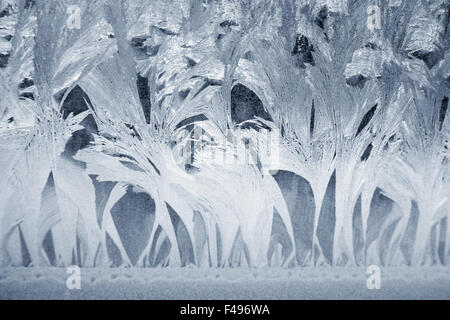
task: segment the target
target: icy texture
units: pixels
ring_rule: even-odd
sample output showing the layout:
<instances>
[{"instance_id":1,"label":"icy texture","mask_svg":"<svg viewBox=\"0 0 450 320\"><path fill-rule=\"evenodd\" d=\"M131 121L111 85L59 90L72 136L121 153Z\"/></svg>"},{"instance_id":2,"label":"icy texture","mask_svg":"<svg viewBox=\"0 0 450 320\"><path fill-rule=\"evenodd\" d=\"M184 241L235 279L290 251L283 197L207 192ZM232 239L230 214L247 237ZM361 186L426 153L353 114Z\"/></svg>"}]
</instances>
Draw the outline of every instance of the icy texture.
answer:
<instances>
[{"instance_id":1,"label":"icy texture","mask_svg":"<svg viewBox=\"0 0 450 320\"><path fill-rule=\"evenodd\" d=\"M82 268L81 290L66 290L67 274L63 268L1 268L0 273L0 299L70 299L125 299L166 300L170 299L193 300L229 299L244 300L267 300L351 299L412 299L416 300L439 299L447 300L450 296L450 270L446 267L389 267L383 268L382 290L368 290L364 284L367 280L366 269L359 267L331 268L274 268L248 269L237 268L233 269L175 268L117 268L113 269L95 268ZM174 316L178 309L173 307L167 312L173 312Z\"/></svg>"},{"instance_id":2,"label":"icy texture","mask_svg":"<svg viewBox=\"0 0 450 320\"><path fill-rule=\"evenodd\" d=\"M381 22L373 31L367 26L369 1L339 0L133 0L127 1L113 0L9 0L0 2L0 261L2 266L140 266L144 267L197 265L201 267L359 265L448 265L450 257L450 213L449 150L450 126L448 100L450 94L449 1L386 1L379 5ZM81 15L79 29L70 24L70 6L77 6Z\"/></svg>"}]
</instances>

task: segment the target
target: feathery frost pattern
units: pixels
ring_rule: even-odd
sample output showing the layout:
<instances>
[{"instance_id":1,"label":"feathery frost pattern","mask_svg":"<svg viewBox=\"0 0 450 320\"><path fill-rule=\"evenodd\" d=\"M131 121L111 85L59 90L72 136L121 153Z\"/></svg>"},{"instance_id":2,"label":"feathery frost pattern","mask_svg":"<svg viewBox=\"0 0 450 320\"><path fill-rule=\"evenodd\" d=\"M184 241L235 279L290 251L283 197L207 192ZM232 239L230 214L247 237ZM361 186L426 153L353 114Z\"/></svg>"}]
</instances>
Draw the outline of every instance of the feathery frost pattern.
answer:
<instances>
[{"instance_id":1,"label":"feathery frost pattern","mask_svg":"<svg viewBox=\"0 0 450 320\"><path fill-rule=\"evenodd\" d=\"M126 0L1 0L0 13L0 266L109 266L168 267L175 266L224 267L379 265L448 265L450 261L449 102L450 90L450 3L444 0L424 1L378 1L375 10L371 1L341 0Z\"/></svg>"}]
</instances>

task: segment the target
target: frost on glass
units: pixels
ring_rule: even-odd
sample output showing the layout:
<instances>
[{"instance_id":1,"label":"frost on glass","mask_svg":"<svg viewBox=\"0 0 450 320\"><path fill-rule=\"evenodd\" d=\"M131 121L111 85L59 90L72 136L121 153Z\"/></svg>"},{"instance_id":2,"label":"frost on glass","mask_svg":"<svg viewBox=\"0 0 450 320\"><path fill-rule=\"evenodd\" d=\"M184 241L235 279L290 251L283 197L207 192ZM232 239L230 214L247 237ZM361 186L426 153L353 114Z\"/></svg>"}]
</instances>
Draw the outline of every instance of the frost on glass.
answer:
<instances>
[{"instance_id":1,"label":"frost on glass","mask_svg":"<svg viewBox=\"0 0 450 320\"><path fill-rule=\"evenodd\" d=\"M450 92L449 3L445 1L382 1L379 6L381 18L380 28L368 28L368 1L258 0L175 0L171 1L67 0L2 0L0 10L0 260L2 266L62 266L111 267L124 266L157 267L175 266L222 267L363 266L372 264L389 266L449 264L450 252L449 150L450 126L448 99ZM69 6L79 8L79 27L71 21Z\"/></svg>"}]
</instances>

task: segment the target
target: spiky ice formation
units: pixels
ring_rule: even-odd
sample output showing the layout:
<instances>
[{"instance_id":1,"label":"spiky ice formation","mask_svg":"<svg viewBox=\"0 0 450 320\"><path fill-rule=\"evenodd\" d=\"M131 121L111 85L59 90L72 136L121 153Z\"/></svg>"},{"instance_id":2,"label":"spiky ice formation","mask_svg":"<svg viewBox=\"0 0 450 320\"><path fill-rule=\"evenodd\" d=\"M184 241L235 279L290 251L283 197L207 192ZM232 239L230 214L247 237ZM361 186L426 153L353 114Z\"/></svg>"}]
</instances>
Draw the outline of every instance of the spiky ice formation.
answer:
<instances>
[{"instance_id":1,"label":"spiky ice formation","mask_svg":"<svg viewBox=\"0 0 450 320\"><path fill-rule=\"evenodd\" d=\"M450 91L449 8L448 1L386 1L374 7L369 1L335 0L175 0L171 1L67 0L9 0L0 2L0 164L0 262L5 266L140 266L144 267L196 265L200 267L358 265L448 265L450 250L449 152L450 122L447 105Z\"/></svg>"}]
</instances>

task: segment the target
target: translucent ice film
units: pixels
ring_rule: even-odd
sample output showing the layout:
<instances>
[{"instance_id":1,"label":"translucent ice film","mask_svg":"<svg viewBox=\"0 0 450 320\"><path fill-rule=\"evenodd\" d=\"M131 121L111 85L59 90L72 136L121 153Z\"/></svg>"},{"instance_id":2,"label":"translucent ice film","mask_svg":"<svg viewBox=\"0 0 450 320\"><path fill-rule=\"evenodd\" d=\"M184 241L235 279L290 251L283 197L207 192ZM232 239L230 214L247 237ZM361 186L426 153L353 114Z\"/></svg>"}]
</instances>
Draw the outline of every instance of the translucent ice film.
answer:
<instances>
[{"instance_id":1,"label":"translucent ice film","mask_svg":"<svg viewBox=\"0 0 450 320\"><path fill-rule=\"evenodd\" d=\"M205 286L204 295L223 298L228 276L245 284L246 279L279 277L281 282L337 273L365 298L401 297L391 289L372 297L366 272L382 270L387 277L380 285L403 287L396 282L400 274L413 274L405 283L421 290L404 289L407 298L432 297L450 299L450 110L450 1L443 0L0 0L0 297L4 299L25 297L23 282L66 290L67 268L79 267L83 282L119 272L142 281L135 291L122 291L123 297L133 297L153 277L180 276L180 284L195 280L194 273L203 276L218 287ZM306 298L304 289L318 294L317 299L332 296L340 288L326 290L324 277L314 290L300 284L289 296ZM264 293L283 296L284 288L261 281L246 298L266 297ZM37 273L55 279L51 284L35 281ZM85 298L103 297L102 286L89 293ZM435 275L427 283L413 280L427 274ZM202 293L190 293L182 297L202 297ZM159 298L143 290L143 297ZM215 271L223 282L215 283ZM352 298L351 289L342 298Z\"/></svg>"}]
</instances>

